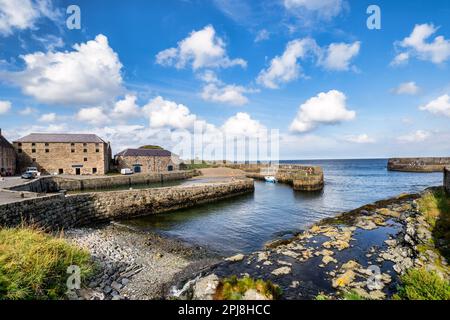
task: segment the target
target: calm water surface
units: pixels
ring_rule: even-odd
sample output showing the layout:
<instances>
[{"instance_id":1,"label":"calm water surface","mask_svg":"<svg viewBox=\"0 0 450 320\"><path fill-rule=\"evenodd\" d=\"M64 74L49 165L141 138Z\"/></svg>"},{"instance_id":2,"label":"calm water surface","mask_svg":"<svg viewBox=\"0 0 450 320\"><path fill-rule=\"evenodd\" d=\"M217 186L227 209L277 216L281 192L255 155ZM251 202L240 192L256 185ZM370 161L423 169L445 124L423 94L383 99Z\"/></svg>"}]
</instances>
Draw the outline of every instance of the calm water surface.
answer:
<instances>
[{"instance_id":1,"label":"calm water surface","mask_svg":"<svg viewBox=\"0 0 450 320\"><path fill-rule=\"evenodd\" d=\"M296 192L289 186L281 184L267 184L263 182L255 182L255 193L190 209L125 222L142 230L155 231L209 248L225 255L240 252L247 253L261 248L265 242L285 231L296 231L301 230L323 218L333 216L344 211L350 210L369 203L408 192L418 192L430 186L442 185L442 173L412 173L390 172L386 170L387 160L320 160L315 161L291 161L283 163L298 163L319 165L323 167L325 174L325 189L318 193L308 193Z\"/></svg>"}]
</instances>

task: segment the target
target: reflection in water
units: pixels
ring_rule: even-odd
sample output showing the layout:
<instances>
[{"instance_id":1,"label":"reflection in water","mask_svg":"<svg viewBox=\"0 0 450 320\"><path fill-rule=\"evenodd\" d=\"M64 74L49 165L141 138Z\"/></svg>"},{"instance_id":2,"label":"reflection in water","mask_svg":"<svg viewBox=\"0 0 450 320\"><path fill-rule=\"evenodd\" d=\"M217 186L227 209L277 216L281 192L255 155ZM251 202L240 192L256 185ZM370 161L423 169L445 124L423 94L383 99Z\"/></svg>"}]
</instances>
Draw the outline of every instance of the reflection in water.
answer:
<instances>
[{"instance_id":1,"label":"reflection in water","mask_svg":"<svg viewBox=\"0 0 450 320\"><path fill-rule=\"evenodd\" d=\"M303 162L322 166L325 172L326 184L323 192L311 193L295 192L290 186L279 184L267 184L263 182L255 182L255 193L221 201L189 209L185 209L170 213L142 218L125 222L143 230L156 231L210 248L224 254L230 254L238 252L249 252L260 249L265 242L287 230L301 230L323 218L333 216L339 213L356 208L365 204L407 192L417 192L427 187L442 184L442 173L429 174L390 172L386 170L387 160L329 160Z\"/></svg>"}]
</instances>

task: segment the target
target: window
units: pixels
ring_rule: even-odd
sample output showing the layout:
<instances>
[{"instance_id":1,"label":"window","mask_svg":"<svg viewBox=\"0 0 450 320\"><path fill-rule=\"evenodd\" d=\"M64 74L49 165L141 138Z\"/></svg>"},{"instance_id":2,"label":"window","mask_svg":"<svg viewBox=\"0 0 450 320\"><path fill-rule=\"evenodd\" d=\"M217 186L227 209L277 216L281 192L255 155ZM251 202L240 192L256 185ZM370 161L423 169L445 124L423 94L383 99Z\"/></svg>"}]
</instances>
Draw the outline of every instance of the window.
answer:
<instances>
[{"instance_id":1,"label":"window","mask_svg":"<svg viewBox=\"0 0 450 320\"><path fill-rule=\"evenodd\" d=\"M21 154L22 153L22 149L18 149L18 153Z\"/></svg>"},{"instance_id":2,"label":"window","mask_svg":"<svg viewBox=\"0 0 450 320\"><path fill-rule=\"evenodd\" d=\"M86 149L84 149L83 152L86 153L89 151Z\"/></svg>"},{"instance_id":3,"label":"window","mask_svg":"<svg viewBox=\"0 0 450 320\"><path fill-rule=\"evenodd\" d=\"M36 153L36 149L32 149L32 153Z\"/></svg>"},{"instance_id":4,"label":"window","mask_svg":"<svg viewBox=\"0 0 450 320\"><path fill-rule=\"evenodd\" d=\"M51 151L49 149L45 149L45 153L49 153Z\"/></svg>"},{"instance_id":5,"label":"window","mask_svg":"<svg viewBox=\"0 0 450 320\"><path fill-rule=\"evenodd\" d=\"M75 153L75 149L71 149L71 153Z\"/></svg>"},{"instance_id":6,"label":"window","mask_svg":"<svg viewBox=\"0 0 450 320\"><path fill-rule=\"evenodd\" d=\"M99 153L101 151L98 149L96 149L96 153Z\"/></svg>"},{"instance_id":7,"label":"window","mask_svg":"<svg viewBox=\"0 0 450 320\"><path fill-rule=\"evenodd\" d=\"M74 147L75 145L75 143L71 143L71 146Z\"/></svg>"},{"instance_id":8,"label":"window","mask_svg":"<svg viewBox=\"0 0 450 320\"><path fill-rule=\"evenodd\" d=\"M93 174L96 174L97 172L97 168L93 168L92 171Z\"/></svg>"},{"instance_id":9,"label":"window","mask_svg":"<svg viewBox=\"0 0 450 320\"><path fill-rule=\"evenodd\" d=\"M33 143L32 142L32 146L35 146L37 144Z\"/></svg>"},{"instance_id":10,"label":"window","mask_svg":"<svg viewBox=\"0 0 450 320\"><path fill-rule=\"evenodd\" d=\"M21 147L22 145L22 143L18 143L18 146Z\"/></svg>"},{"instance_id":11,"label":"window","mask_svg":"<svg viewBox=\"0 0 450 320\"><path fill-rule=\"evenodd\" d=\"M32 162L36 162L36 158L32 158Z\"/></svg>"},{"instance_id":12,"label":"window","mask_svg":"<svg viewBox=\"0 0 450 320\"><path fill-rule=\"evenodd\" d=\"M84 162L87 162L88 160L88 158L84 158Z\"/></svg>"},{"instance_id":13,"label":"window","mask_svg":"<svg viewBox=\"0 0 450 320\"><path fill-rule=\"evenodd\" d=\"M86 147L87 145L87 143L83 143L83 146Z\"/></svg>"},{"instance_id":14,"label":"window","mask_svg":"<svg viewBox=\"0 0 450 320\"><path fill-rule=\"evenodd\" d=\"M45 146L49 146L49 143L45 143Z\"/></svg>"},{"instance_id":15,"label":"window","mask_svg":"<svg viewBox=\"0 0 450 320\"><path fill-rule=\"evenodd\" d=\"M59 174L63 174L64 172L64 170L63 169L59 169L58 172Z\"/></svg>"}]
</instances>

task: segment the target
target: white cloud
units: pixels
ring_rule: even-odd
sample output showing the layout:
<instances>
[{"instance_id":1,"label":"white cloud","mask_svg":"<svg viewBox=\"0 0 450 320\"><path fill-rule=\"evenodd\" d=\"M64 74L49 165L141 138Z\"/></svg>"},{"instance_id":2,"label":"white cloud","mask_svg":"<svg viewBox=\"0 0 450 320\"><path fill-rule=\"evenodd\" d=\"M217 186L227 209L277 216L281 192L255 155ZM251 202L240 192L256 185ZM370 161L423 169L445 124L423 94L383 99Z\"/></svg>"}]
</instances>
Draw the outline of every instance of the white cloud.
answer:
<instances>
[{"instance_id":1,"label":"white cloud","mask_svg":"<svg viewBox=\"0 0 450 320\"><path fill-rule=\"evenodd\" d=\"M19 111L19 114L25 116L30 115L38 112L37 111L37 110L33 108L29 107L27 107Z\"/></svg>"},{"instance_id":2,"label":"white cloud","mask_svg":"<svg viewBox=\"0 0 450 320\"><path fill-rule=\"evenodd\" d=\"M249 100L245 95L245 93L252 93L258 91L245 88L245 87L233 84L228 85L222 82L216 75L213 71L208 70L198 76L205 84L203 87L201 94L202 99L206 101L228 104L236 106L239 106L247 104Z\"/></svg>"},{"instance_id":3,"label":"white cloud","mask_svg":"<svg viewBox=\"0 0 450 320\"><path fill-rule=\"evenodd\" d=\"M421 106L420 105L420 110L431 112L433 114L438 115L442 115L448 117L450 117L450 95L446 94L439 97L425 105Z\"/></svg>"},{"instance_id":4,"label":"white cloud","mask_svg":"<svg viewBox=\"0 0 450 320\"><path fill-rule=\"evenodd\" d=\"M110 121L104 110L102 107L93 107L91 108L84 108L80 109L76 115L76 119L81 122L85 122L92 125L101 125L106 123Z\"/></svg>"},{"instance_id":5,"label":"white cloud","mask_svg":"<svg viewBox=\"0 0 450 320\"><path fill-rule=\"evenodd\" d=\"M231 85L219 86L213 83L209 83L204 86L201 95L204 101L208 101L228 104L237 106L241 106L247 104L249 100L244 94L249 91L244 87L235 85Z\"/></svg>"},{"instance_id":6,"label":"white cloud","mask_svg":"<svg viewBox=\"0 0 450 320\"><path fill-rule=\"evenodd\" d=\"M187 65L191 65L194 70L205 68L215 68L220 67L225 68L238 65L242 67L246 67L246 61L242 59L230 59L226 52L226 46L223 40L216 35L216 31L212 25L208 25L202 30L191 32L189 36L183 40L179 42L177 47L167 49L158 53L156 57L156 63L166 66L174 66L179 69L185 68Z\"/></svg>"},{"instance_id":7,"label":"white cloud","mask_svg":"<svg viewBox=\"0 0 450 320\"><path fill-rule=\"evenodd\" d=\"M0 35L11 35L14 30L23 30L31 28L34 28L35 24L39 19L45 17L55 21L60 16L60 12L54 9L50 0L0 0Z\"/></svg>"},{"instance_id":8,"label":"white cloud","mask_svg":"<svg viewBox=\"0 0 450 320\"><path fill-rule=\"evenodd\" d=\"M226 121L222 127L223 132L227 135L240 136L255 137L263 133L267 130L259 121L252 119L248 113L239 112L236 115L231 117Z\"/></svg>"},{"instance_id":9,"label":"white cloud","mask_svg":"<svg viewBox=\"0 0 450 320\"><path fill-rule=\"evenodd\" d=\"M56 113L47 113L49 114L44 114L39 117L38 121L43 122L52 123L50 122L55 122L57 120L57 116Z\"/></svg>"},{"instance_id":10,"label":"white cloud","mask_svg":"<svg viewBox=\"0 0 450 320\"><path fill-rule=\"evenodd\" d=\"M439 30L432 24L423 24L419 25L416 25L410 35L394 45L407 51L403 52L396 56L392 64L396 65L397 64L405 63L413 56L421 60L428 61L438 64L445 62L450 58L450 40L446 39L442 36L438 36L431 40L428 39Z\"/></svg>"},{"instance_id":11,"label":"white cloud","mask_svg":"<svg viewBox=\"0 0 450 320\"><path fill-rule=\"evenodd\" d=\"M10 111L12 107L12 103L9 101L4 101L0 100L0 114L4 114Z\"/></svg>"},{"instance_id":12,"label":"white cloud","mask_svg":"<svg viewBox=\"0 0 450 320\"><path fill-rule=\"evenodd\" d=\"M320 17L326 18L328 19L334 17L338 15L343 11L345 2L342 0L284 0L284 5L286 9L291 10L298 10L298 9L316 13Z\"/></svg>"},{"instance_id":13,"label":"white cloud","mask_svg":"<svg viewBox=\"0 0 450 320\"><path fill-rule=\"evenodd\" d=\"M409 53L407 53L403 52L403 53L398 54L391 63L392 66L404 65L405 64L409 61L409 57L410 57Z\"/></svg>"},{"instance_id":14,"label":"white cloud","mask_svg":"<svg viewBox=\"0 0 450 320\"><path fill-rule=\"evenodd\" d=\"M197 117L193 114L190 111L186 106L182 104L178 104L175 102L163 99L161 96L158 96L145 105L143 108L144 113L149 119L150 128L165 128L184 129L188 129L192 128Z\"/></svg>"},{"instance_id":15,"label":"white cloud","mask_svg":"<svg viewBox=\"0 0 450 320\"><path fill-rule=\"evenodd\" d=\"M92 105L101 104L107 101L111 101L123 91L121 71L122 66L116 53L109 46L107 37L99 34L95 39L81 44L75 44L72 52L49 52L45 53L39 52L22 56L26 66L24 71L6 74L12 81L20 86L25 94L33 97L40 102L52 104L75 105Z\"/></svg>"},{"instance_id":16,"label":"white cloud","mask_svg":"<svg viewBox=\"0 0 450 320\"><path fill-rule=\"evenodd\" d=\"M269 39L270 35L270 33L265 29L261 29L257 34L254 41L257 42L259 42L264 41Z\"/></svg>"},{"instance_id":17,"label":"white cloud","mask_svg":"<svg viewBox=\"0 0 450 320\"><path fill-rule=\"evenodd\" d=\"M428 139L431 135L432 134L428 132L423 130L416 130L418 131L409 134L398 137L397 140L402 143L407 143L422 142Z\"/></svg>"},{"instance_id":18,"label":"white cloud","mask_svg":"<svg viewBox=\"0 0 450 320\"><path fill-rule=\"evenodd\" d=\"M139 116L141 114L139 106L136 103L137 97L134 95L129 94L125 96L125 98L116 102L112 113L112 117L123 120L125 119Z\"/></svg>"},{"instance_id":19,"label":"white cloud","mask_svg":"<svg viewBox=\"0 0 450 320\"><path fill-rule=\"evenodd\" d=\"M319 64L323 66L325 69L337 71L345 71L349 70L350 66L351 60L359 54L360 48L360 42L358 41L351 44L341 43L332 43L326 48L325 52L319 61Z\"/></svg>"},{"instance_id":20,"label":"white cloud","mask_svg":"<svg viewBox=\"0 0 450 320\"><path fill-rule=\"evenodd\" d=\"M306 132L311 130L322 124L333 124L345 121L353 120L356 116L356 112L347 109L346 102L346 96L341 92L336 90L332 90L326 93L322 92L316 96L311 98L300 106L296 117L290 126L290 130L294 132Z\"/></svg>"},{"instance_id":21,"label":"white cloud","mask_svg":"<svg viewBox=\"0 0 450 320\"><path fill-rule=\"evenodd\" d=\"M280 84L289 82L297 79L300 75L301 68L297 60L304 58L310 50L315 49L317 45L313 39L306 38L304 39L300 39L294 40L288 43L284 52L281 56L277 56L271 60L270 66L266 69L261 71L257 79L258 83L268 88L274 89L278 88Z\"/></svg>"},{"instance_id":22,"label":"white cloud","mask_svg":"<svg viewBox=\"0 0 450 320\"><path fill-rule=\"evenodd\" d=\"M416 95L420 90L420 89L415 82L408 82L404 83L401 83L398 87L393 89L392 92L398 95Z\"/></svg>"},{"instance_id":23,"label":"white cloud","mask_svg":"<svg viewBox=\"0 0 450 320\"><path fill-rule=\"evenodd\" d=\"M257 78L257 83L272 89L277 89L281 84L290 82L297 79L301 76L301 67L299 61L304 59L309 56L317 59L317 64L328 70L335 71L346 71L350 69L351 65L351 60L359 54L361 43L358 41L350 44L342 43L333 43L325 48L321 48L314 39L308 38L298 39L289 42L283 54L272 59L268 68L261 71Z\"/></svg>"},{"instance_id":24,"label":"white cloud","mask_svg":"<svg viewBox=\"0 0 450 320\"><path fill-rule=\"evenodd\" d=\"M360 144L365 144L374 143L377 141L373 138L372 138L366 134L363 134L359 135L351 135L344 137L344 140L348 142Z\"/></svg>"}]
</instances>

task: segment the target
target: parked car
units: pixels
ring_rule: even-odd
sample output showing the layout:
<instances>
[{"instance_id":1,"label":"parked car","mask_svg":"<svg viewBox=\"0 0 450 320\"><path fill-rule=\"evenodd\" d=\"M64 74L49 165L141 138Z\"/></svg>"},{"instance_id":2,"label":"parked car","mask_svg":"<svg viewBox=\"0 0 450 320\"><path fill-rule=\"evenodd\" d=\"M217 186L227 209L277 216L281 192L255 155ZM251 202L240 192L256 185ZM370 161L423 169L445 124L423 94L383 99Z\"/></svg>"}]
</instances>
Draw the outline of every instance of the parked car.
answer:
<instances>
[{"instance_id":1,"label":"parked car","mask_svg":"<svg viewBox=\"0 0 450 320\"><path fill-rule=\"evenodd\" d=\"M23 173L21 177L23 179L25 179L30 180L35 178L37 176L32 172L28 172L28 171L24 173Z\"/></svg>"},{"instance_id":2,"label":"parked car","mask_svg":"<svg viewBox=\"0 0 450 320\"><path fill-rule=\"evenodd\" d=\"M38 176L40 176L40 173L36 167L28 167L26 171L27 172L33 173L35 177Z\"/></svg>"},{"instance_id":3,"label":"parked car","mask_svg":"<svg viewBox=\"0 0 450 320\"><path fill-rule=\"evenodd\" d=\"M133 171L132 170L128 168L123 168L125 169L121 169L121 174L124 175L132 175L133 173Z\"/></svg>"}]
</instances>

